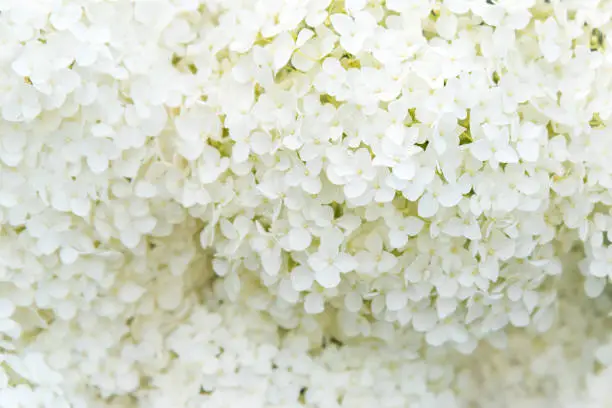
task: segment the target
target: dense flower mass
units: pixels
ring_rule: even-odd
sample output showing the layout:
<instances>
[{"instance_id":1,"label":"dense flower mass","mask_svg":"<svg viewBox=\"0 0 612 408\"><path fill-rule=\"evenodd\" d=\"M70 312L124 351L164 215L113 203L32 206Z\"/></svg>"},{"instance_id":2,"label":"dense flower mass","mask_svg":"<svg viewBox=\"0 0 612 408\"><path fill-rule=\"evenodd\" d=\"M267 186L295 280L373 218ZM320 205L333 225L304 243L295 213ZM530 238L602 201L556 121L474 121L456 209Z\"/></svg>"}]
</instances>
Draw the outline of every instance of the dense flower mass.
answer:
<instances>
[{"instance_id":1,"label":"dense flower mass","mask_svg":"<svg viewBox=\"0 0 612 408\"><path fill-rule=\"evenodd\" d=\"M371 408L536 407L601 408L612 405L612 334L610 330L612 261L612 85L612 0L0 0L0 408L181 408Z\"/></svg>"}]
</instances>

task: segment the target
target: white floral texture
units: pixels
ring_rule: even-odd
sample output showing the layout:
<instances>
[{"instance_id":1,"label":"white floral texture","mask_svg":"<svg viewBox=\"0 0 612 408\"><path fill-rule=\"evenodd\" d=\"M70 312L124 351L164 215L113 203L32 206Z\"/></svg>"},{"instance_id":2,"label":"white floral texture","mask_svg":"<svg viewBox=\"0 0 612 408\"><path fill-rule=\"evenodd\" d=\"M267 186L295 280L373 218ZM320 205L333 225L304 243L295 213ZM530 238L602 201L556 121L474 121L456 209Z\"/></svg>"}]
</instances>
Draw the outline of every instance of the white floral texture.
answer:
<instances>
[{"instance_id":1,"label":"white floral texture","mask_svg":"<svg viewBox=\"0 0 612 408\"><path fill-rule=\"evenodd\" d=\"M607 283L612 277L612 106L612 0L0 0L0 408L35 407L322 407L603 407L611 405L612 335L607 328L612 299Z\"/></svg>"}]
</instances>

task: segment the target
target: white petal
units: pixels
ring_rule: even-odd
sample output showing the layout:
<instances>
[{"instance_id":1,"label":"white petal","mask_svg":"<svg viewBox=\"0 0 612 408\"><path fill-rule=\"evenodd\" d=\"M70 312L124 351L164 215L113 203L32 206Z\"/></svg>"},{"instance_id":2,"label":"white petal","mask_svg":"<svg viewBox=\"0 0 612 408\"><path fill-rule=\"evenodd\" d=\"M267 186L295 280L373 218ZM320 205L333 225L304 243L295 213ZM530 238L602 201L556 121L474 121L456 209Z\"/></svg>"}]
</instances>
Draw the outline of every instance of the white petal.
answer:
<instances>
[{"instance_id":1,"label":"white petal","mask_svg":"<svg viewBox=\"0 0 612 408\"><path fill-rule=\"evenodd\" d=\"M293 52L295 46L292 36L287 32L283 32L277 36L273 42L272 46L274 50L273 63L273 68L275 72L287 64Z\"/></svg>"},{"instance_id":2,"label":"white petal","mask_svg":"<svg viewBox=\"0 0 612 408\"><path fill-rule=\"evenodd\" d=\"M368 184L364 180L360 179L354 179L349 183L344 186L344 192L347 198L356 198L362 195L366 191Z\"/></svg>"},{"instance_id":3,"label":"white petal","mask_svg":"<svg viewBox=\"0 0 612 408\"><path fill-rule=\"evenodd\" d=\"M511 323L516 327L524 327L528 325L530 321L530 317L526 310L520 307L516 307L510 311L509 316Z\"/></svg>"},{"instance_id":4,"label":"white petal","mask_svg":"<svg viewBox=\"0 0 612 408\"><path fill-rule=\"evenodd\" d=\"M503 163L517 163L518 161L518 157L516 151L512 148L508 146L498 150L495 154L496 159L500 162Z\"/></svg>"},{"instance_id":5,"label":"white petal","mask_svg":"<svg viewBox=\"0 0 612 408\"><path fill-rule=\"evenodd\" d=\"M474 223L467 226L466 227L464 231L464 236L469 239L473 240L477 240L482 238L482 233L480 230L480 226L476 223Z\"/></svg>"},{"instance_id":6,"label":"white petal","mask_svg":"<svg viewBox=\"0 0 612 408\"><path fill-rule=\"evenodd\" d=\"M309 293L304 300L304 309L306 313L311 314L318 314L324 311L324 300L322 295L318 293Z\"/></svg>"},{"instance_id":7,"label":"white petal","mask_svg":"<svg viewBox=\"0 0 612 408\"><path fill-rule=\"evenodd\" d=\"M457 302L456 298L449 298L439 297L436 302L437 311L440 319L443 319L455 312L457 306Z\"/></svg>"},{"instance_id":8,"label":"white petal","mask_svg":"<svg viewBox=\"0 0 612 408\"><path fill-rule=\"evenodd\" d=\"M603 291L606 283L605 279L598 278L590 276L588 276L585 280L584 284L584 288L586 293L588 297L593 298L598 297Z\"/></svg>"},{"instance_id":9,"label":"white petal","mask_svg":"<svg viewBox=\"0 0 612 408\"><path fill-rule=\"evenodd\" d=\"M315 35L314 31L308 28L304 28L299 31L296 42L296 47L300 47L303 45Z\"/></svg>"},{"instance_id":10,"label":"white petal","mask_svg":"<svg viewBox=\"0 0 612 408\"><path fill-rule=\"evenodd\" d=\"M11 317L15 310L15 306L12 301L6 298L0 298L0 319L3 319Z\"/></svg>"},{"instance_id":11,"label":"white petal","mask_svg":"<svg viewBox=\"0 0 612 408\"><path fill-rule=\"evenodd\" d=\"M271 137L267 134L263 132L254 132L251 136L251 147L254 152L259 155L262 155L267 153L271 153L272 147L272 142Z\"/></svg>"},{"instance_id":12,"label":"white petal","mask_svg":"<svg viewBox=\"0 0 612 408\"><path fill-rule=\"evenodd\" d=\"M188 141L192 141L197 140L200 136L200 130L198 126L199 125L195 119L186 115L181 115L174 120L175 126L177 131L177 135L184 140Z\"/></svg>"},{"instance_id":13,"label":"white petal","mask_svg":"<svg viewBox=\"0 0 612 408\"><path fill-rule=\"evenodd\" d=\"M77 311L76 307L74 303L70 301L64 301L56 308L56 312L59 317L63 320L71 320L76 315Z\"/></svg>"},{"instance_id":14,"label":"white petal","mask_svg":"<svg viewBox=\"0 0 612 408\"><path fill-rule=\"evenodd\" d=\"M362 49L364 44L364 40L362 36L353 36L343 35L340 39L340 45L348 52L355 55L360 53Z\"/></svg>"},{"instance_id":15,"label":"white petal","mask_svg":"<svg viewBox=\"0 0 612 408\"><path fill-rule=\"evenodd\" d=\"M466 228L464 222L460 218L454 217L449 220L443 228L444 233L450 236L455 237L459 237L463 235Z\"/></svg>"},{"instance_id":16,"label":"white petal","mask_svg":"<svg viewBox=\"0 0 612 408\"><path fill-rule=\"evenodd\" d=\"M539 298L538 292L532 290L528 290L524 292L523 297L523 302L529 313L531 314L535 308L536 307L538 306Z\"/></svg>"},{"instance_id":17,"label":"white petal","mask_svg":"<svg viewBox=\"0 0 612 408\"><path fill-rule=\"evenodd\" d=\"M463 194L458 186L452 185L446 185L442 187L438 197L438 200L441 205L445 207L453 207L457 205L461 201Z\"/></svg>"},{"instance_id":18,"label":"white petal","mask_svg":"<svg viewBox=\"0 0 612 408\"><path fill-rule=\"evenodd\" d=\"M297 251L302 251L309 247L311 242L312 238L310 234L306 229L300 228L293 228L289 233L288 237L290 246L292 250Z\"/></svg>"},{"instance_id":19,"label":"white petal","mask_svg":"<svg viewBox=\"0 0 612 408\"><path fill-rule=\"evenodd\" d=\"M550 63L556 61L560 57L561 51L561 47L550 40L540 42L540 48L545 59Z\"/></svg>"},{"instance_id":20,"label":"white petal","mask_svg":"<svg viewBox=\"0 0 612 408\"><path fill-rule=\"evenodd\" d=\"M43 254L48 255L52 253L57 250L60 245L59 237L55 233L49 232L44 235L38 240L37 245L38 248Z\"/></svg>"},{"instance_id":21,"label":"white petal","mask_svg":"<svg viewBox=\"0 0 612 408\"><path fill-rule=\"evenodd\" d=\"M341 281L340 272L337 268L331 267L315 273L316 280L322 287L327 289L337 287Z\"/></svg>"},{"instance_id":22,"label":"white petal","mask_svg":"<svg viewBox=\"0 0 612 408\"><path fill-rule=\"evenodd\" d=\"M70 201L70 207L73 212L77 215L82 217L86 217L89 213L91 209L91 201L86 198L75 198Z\"/></svg>"},{"instance_id":23,"label":"white petal","mask_svg":"<svg viewBox=\"0 0 612 408\"><path fill-rule=\"evenodd\" d=\"M308 71L315 65L316 61L311 60L304 51L293 53L291 60L292 65L298 70L304 72ZM309 46L307 44L305 47ZM297 147L294 149L293 150L297 149Z\"/></svg>"},{"instance_id":24,"label":"white petal","mask_svg":"<svg viewBox=\"0 0 612 408\"><path fill-rule=\"evenodd\" d=\"M375 259L370 252L366 251L361 251L354 255L357 262L358 262L357 271L367 274L373 274L377 268L377 263Z\"/></svg>"},{"instance_id":25,"label":"white petal","mask_svg":"<svg viewBox=\"0 0 612 408\"><path fill-rule=\"evenodd\" d=\"M354 313L359 311L363 305L363 300L360 294L356 292L350 292L345 296L344 303L346 308L349 312L353 312Z\"/></svg>"},{"instance_id":26,"label":"white petal","mask_svg":"<svg viewBox=\"0 0 612 408\"><path fill-rule=\"evenodd\" d=\"M141 286L132 282L128 282L121 287L119 291L119 299L126 303L134 303L145 293L145 289Z\"/></svg>"},{"instance_id":27,"label":"white petal","mask_svg":"<svg viewBox=\"0 0 612 408\"><path fill-rule=\"evenodd\" d=\"M282 263L281 255L280 250L276 249L274 250L266 251L266 253L261 253L260 256L263 268L267 275L272 276L276 276L280 270Z\"/></svg>"},{"instance_id":28,"label":"white petal","mask_svg":"<svg viewBox=\"0 0 612 408\"><path fill-rule=\"evenodd\" d=\"M546 332L551 327L555 320L555 312L549 307L547 308L538 310L533 317L533 319L536 324L537 330L541 333Z\"/></svg>"},{"instance_id":29,"label":"white petal","mask_svg":"<svg viewBox=\"0 0 612 408\"><path fill-rule=\"evenodd\" d=\"M249 159L250 147L246 142L238 141L240 142L236 142L232 148L232 159L237 163L242 163Z\"/></svg>"},{"instance_id":30,"label":"white petal","mask_svg":"<svg viewBox=\"0 0 612 408\"><path fill-rule=\"evenodd\" d=\"M456 32L458 23L457 18L454 14L448 13L450 14L443 14L436 22L436 29L439 35L443 38L449 40L453 38Z\"/></svg>"},{"instance_id":31,"label":"white petal","mask_svg":"<svg viewBox=\"0 0 612 408\"><path fill-rule=\"evenodd\" d=\"M406 307L408 301L408 297L406 293L402 291L398 290L394 290L386 294L386 305L388 310L394 311L398 311Z\"/></svg>"},{"instance_id":32,"label":"white petal","mask_svg":"<svg viewBox=\"0 0 612 408\"><path fill-rule=\"evenodd\" d=\"M470 4L468 1L462 0L445 0L444 2L444 6L448 8L452 13L457 14L463 14L469 11L470 9ZM401 0L393 0L393 2L397 2Z\"/></svg>"},{"instance_id":33,"label":"white petal","mask_svg":"<svg viewBox=\"0 0 612 408\"><path fill-rule=\"evenodd\" d=\"M366 6L367 0L345 0L345 6L347 10L351 13L354 13L360 11Z\"/></svg>"},{"instance_id":34,"label":"white petal","mask_svg":"<svg viewBox=\"0 0 612 408\"><path fill-rule=\"evenodd\" d=\"M213 269L217 276L221 276L222 277L226 275L230 270L230 264L227 260L218 258L214 258L212 262L212 265Z\"/></svg>"},{"instance_id":35,"label":"white petal","mask_svg":"<svg viewBox=\"0 0 612 408\"><path fill-rule=\"evenodd\" d=\"M63 264L68 265L72 264L73 263L78 259L79 255L79 254L74 248L68 247L63 247L60 251L60 258Z\"/></svg>"},{"instance_id":36,"label":"white petal","mask_svg":"<svg viewBox=\"0 0 612 408\"><path fill-rule=\"evenodd\" d=\"M419 233L422 229L424 225L424 221L418 218L413 216L410 216L406 218L405 222L405 226L404 230L407 234L411 236L415 236L419 234Z\"/></svg>"},{"instance_id":37,"label":"white petal","mask_svg":"<svg viewBox=\"0 0 612 408\"><path fill-rule=\"evenodd\" d=\"M470 151L475 158L481 161L485 161L489 159L492 153L488 142L484 140L478 140L470 145Z\"/></svg>"},{"instance_id":38,"label":"white petal","mask_svg":"<svg viewBox=\"0 0 612 408\"><path fill-rule=\"evenodd\" d=\"M345 14L334 14L330 16L330 20L335 31L342 35L349 35L352 31L355 24L352 18Z\"/></svg>"},{"instance_id":39,"label":"white petal","mask_svg":"<svg viewBox=\"0 0 612 408\"><path fill-rule=\"evenodd\" d=\"M589 267L589 273L594 276L600 278L608 276L609 272L609 268L605 262L596 261L592 261Z\"/></svg>"},{"instance_id":40,"label":"white petal","mask_svg":"<svg viewBox=\"0 0 612 408\"><path fill-rule=\"evenodd\" d=\"M448 328L444 326L439 326L430 331L426 335L426 340L429 345L436 347L440 346L445 343L448 339Z\"/></svg>"},{"instance_id":41,"label":"white petal","mask_svg":"<svg viewBox=\"0 0 612 408\"><path fill-rule=\"evenodd\" d=\"M459 287L458 282L456 279L448 277L442 282L436 286L440 296L446 298L450 298L454 297Z\"/></svg>"},{"instance_id":42,"label":"white petal","mask_svg":"<svg viewBox=\"0 0 612 408\"><path fill-rule=\"evenodd\" d=\"M358 265L356 260L350 255L345 253L341 253L334 259L334 266L339 269L342 273L346 273L356 269Z\"/></svg>"},{"instance_id":43,"label":"white petal","mask_svg":"<svg viewBox=\"0 0 612 408\"><path fill-rule=\"evenodd\" d=\"M381 259L378 264L378 270L381 272L387 272L393 268L398 263L397 259L394 255L386 251L381 254Z\"/></svg>"},{"instance_id":44,"label":"white petal","mask_svg":"<svg viewBox=\"0 0 612 408\"><path fill-rule=\"evenodd\" d=\"M93 173L99 174L105 171L108 167L108 158L101 155L96 154L87 156L87 163Z\"/></svg>"},{"instance_id":45,"label":"white petal","mask_svg":"<svg viewBox=\"0 0 612 408\"><path fill-rule=\"evenodd\" d=\"M394 165L392 172L398 179L403 180L412 180L416 173L416 166L412 160L407 160L395 166Z\"/></svg>"},{"instance_id":46,"label":"white petal","mask_svg":"<svg viewBox=\"0 0 612 408\"><path fill-rule=\"evenodd\" d=\"M297 291L304 291L310 289L314 280L313 273L307 268L303 266L298 266L291 271L291 280L293 287Z\"/></svg>"},{"instance_id":47,"label":"white petal","mask_svg":"<svg viewBox=\"0 0 612 408\"><path fill-rule=\"evenodd\" d=\"M283 299L289 303L294 304L299 300L299 292L294 289L292 285L292 281L289 279L283 279L279 284L278 295Z\"/></svg>"},{"instance_id":48,"label":"white petal","mask_svg":"<svg viewBox=\"0 0 612 408\"><path fill-rule=\"evenodd\" d=\"M436 312L432 309L425 309L414 314L412 320L413 326L416 331L421 332L425 332L431 329L436 325L438 320Z\"/></svg>"},{"instance_id":49,"label":"white petal","mask_svg":"<svg viewBox=\"0 0 612 408\"><path fill-rule=\"evenodd\" d=\"M404 246L407 242L408 240L408 236L405 232L395 229L390 229L388 237L389 237L389 241L392 248L400 248Z\"/></svg>"},{"instance_id":50,"label":"white petal","mask_svg":"<svg viewBox=\"0 0 612 408\"><path fill-rule=\"evenodd\" d=\"M304 191L310 194L317 194L321 191L322 187L321 179L317 177L310 177L305 179L302 183L302 187Z\"/></svg>"},{"instance_id":51,"label":"white petal","mask_svg":"<svg viewBox=\"0 0 612 408\"><path fill-rule=\"evenodd\" d=\"M308 265L315 271L317 271L322 270L326 268L330 265L327 259L323 253L319 252L312 254L308 259Z\"/></svg>"},{"instance_id":52,"label":"white petal","mask_svg":"<svg viewBox=\"0 0 612 408\"><path fill-rule=\"evenodd\" d=\"M499 267L498 262L490 258L482 264L480 265L479 270L480 274L487 279L492 282L496 282L499 275Z\"/></svg>"},{"instance_id":53,"label":"white petal","mask_svg":"<svg viewBox=\"0 0 612 408\"><path fill-rule=\"evenodd\" d=\"M538 160L539 154L539 145L536 141L530 140L525 141L519 141L517 144L517 148L518 152L522 159L529 162L534 162Z\"/></svg>"},{"instance_id":54,"label":"white petal","mask_svg":"<svg viewBox=\"0 0 612 408\"><path fill-rule=\"evenodd\" d=\"M465 319L465 323L468 324L472 323L474 321L480 317L484 314L484 308L482 304L482 303L475 302L468 307L468 310Z\"/></svg>"},{"instance_id":55,"label":"white petal","mask_svg":"<svg viewBox=\"0 0 612 408\"><path fill-rule=\"evenodd\" d=\"M157 224L157 219L150 216L139 218L133 221L133 228L137 231L142 234L148 234L154 229Z\"/></svg>"},{"instance_id":56,"label":"white petal","mask_svg":"<svg viewBox=\"0 0 612 408\"><path fill-rule=\"evenodd\" d=\"M431 193L426 193L418 200L418 215L421 217L427 218L432 216L436 214L438 210L439 206L438 202Z\"/></svg>"},{"instance_id":57,"label":"white petal","mask_svg":"<svg viewBox=\"0 0 612 408\"><path fill-rule=\"evenodd\" d=\"M141 237L140 233L133 229L128 229L120 231L120 239L123 244L128 248L135 248L139 244Z\"/></svg>"},{"instance_id":58,"label":"white petal","mask_svg":"<svg viewBox=\"0 0 612 408\"><path fill-rule=\"evenodd\" d=\"M383 248L383 241L381 237L378 233L372 233L367 236L367 237L365 241L365 246L370 253L375 254L379 254L382 252Z\"/></svg>"}]
</instances>

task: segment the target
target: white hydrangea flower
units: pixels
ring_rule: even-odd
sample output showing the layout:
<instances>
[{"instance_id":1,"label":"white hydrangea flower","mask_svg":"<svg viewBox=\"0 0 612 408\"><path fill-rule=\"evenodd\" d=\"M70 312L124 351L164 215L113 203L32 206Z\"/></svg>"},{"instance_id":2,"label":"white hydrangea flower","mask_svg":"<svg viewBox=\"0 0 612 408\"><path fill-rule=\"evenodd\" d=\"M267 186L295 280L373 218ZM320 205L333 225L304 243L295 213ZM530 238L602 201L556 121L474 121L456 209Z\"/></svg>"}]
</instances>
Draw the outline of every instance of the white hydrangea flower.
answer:
<instances>
[{"instance_id":1,"label":"white hydrangea flower","mask_svg":"<svg viewBox=\"0 0 612 408\"><path fill-rule=\"evenodd\" d=\"M604 387L611 361L606 320L610 310L612 170L610 137L610 5L608 1L336 0L158 0L143 2L5 2L0 5L0 287L0 406L185 406L336 407L345 406L604 406L610 398Z\"/></svg>"}]
</instances>

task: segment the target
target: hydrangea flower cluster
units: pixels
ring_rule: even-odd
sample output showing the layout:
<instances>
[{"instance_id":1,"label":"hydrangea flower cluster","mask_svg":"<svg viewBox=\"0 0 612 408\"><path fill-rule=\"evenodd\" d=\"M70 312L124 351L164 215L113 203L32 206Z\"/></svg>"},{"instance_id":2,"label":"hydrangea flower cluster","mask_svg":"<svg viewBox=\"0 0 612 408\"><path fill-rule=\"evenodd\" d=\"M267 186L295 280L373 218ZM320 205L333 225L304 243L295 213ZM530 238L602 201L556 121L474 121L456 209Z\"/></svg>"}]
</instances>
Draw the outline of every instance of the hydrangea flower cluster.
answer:
<instances>
[{"instance_id":1,"label":"hydrangea flower cluster","mask_svg":"<svg viewBox=\"0 0 612 408\"><path fill-rule=\"evenodd\" d=\"M612 276L612 138L612 0L0 0L0 407L188 407L265 407L278 408L531 406L602 407L612 403L612 334L606 329L612 298L608 282Z\"/></svg>"}]
</instances>

